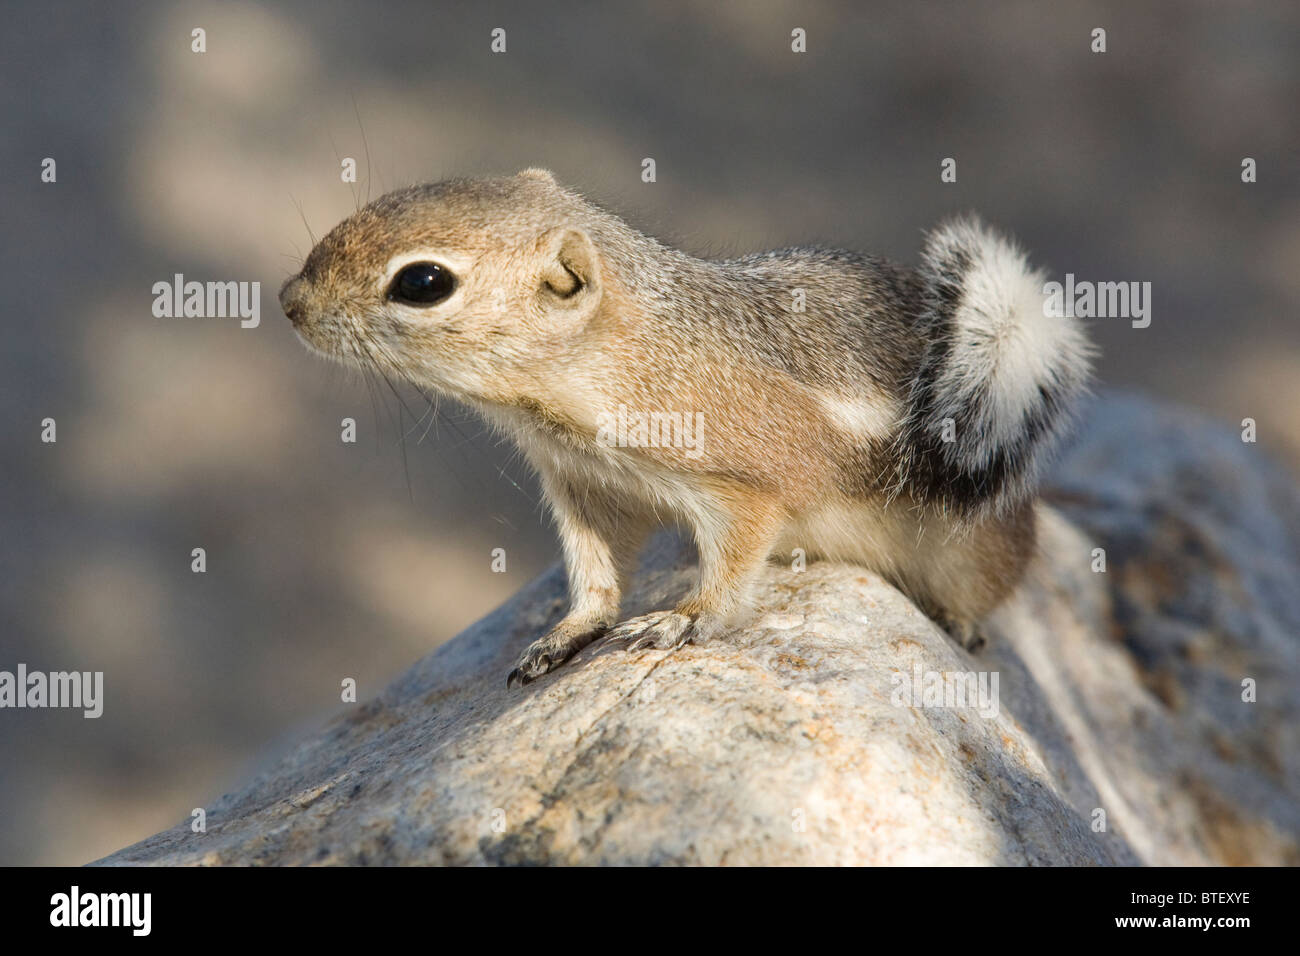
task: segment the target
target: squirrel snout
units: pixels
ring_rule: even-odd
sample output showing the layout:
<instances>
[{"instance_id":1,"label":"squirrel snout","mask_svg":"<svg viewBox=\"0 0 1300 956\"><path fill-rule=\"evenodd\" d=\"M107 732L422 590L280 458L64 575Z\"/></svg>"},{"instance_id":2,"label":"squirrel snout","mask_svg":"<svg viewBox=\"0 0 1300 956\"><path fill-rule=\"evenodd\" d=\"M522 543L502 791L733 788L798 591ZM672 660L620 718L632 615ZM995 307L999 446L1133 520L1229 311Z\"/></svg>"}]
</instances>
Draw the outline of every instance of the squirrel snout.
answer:
<instances>
[{"instance_id":1,"label":"squirrel snout","mask_svg":"<svg viewBox=\"0 0 1300 956\"><path fill-rule=\"evenodd\" d=\"M305 300L306 282L298 275L289 279L282 287L279 294L280 303L284 312L294 326L299 327L307 316L307 310Z\"/></svg>"}]
</instances>

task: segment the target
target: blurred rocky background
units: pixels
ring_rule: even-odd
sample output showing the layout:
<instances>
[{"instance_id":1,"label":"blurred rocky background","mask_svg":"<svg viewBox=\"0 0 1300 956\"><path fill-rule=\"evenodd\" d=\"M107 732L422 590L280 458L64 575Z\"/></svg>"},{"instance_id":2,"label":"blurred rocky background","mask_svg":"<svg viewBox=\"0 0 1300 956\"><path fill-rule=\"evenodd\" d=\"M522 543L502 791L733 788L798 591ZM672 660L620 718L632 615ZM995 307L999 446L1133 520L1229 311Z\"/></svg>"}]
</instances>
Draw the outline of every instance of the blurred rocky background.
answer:
<instances>
[{"instance_id":1,"label":"blurred rocky background","mask_svg":"<svg viewBox=\"0 0 1300 956\"><path fill-rule=\"evenodd\" d=\"M558 555L532 480L515 456L450 403L431 419L420 397L330 366L305 351L277 310L275 291L313 241L365 197L408 182L544 166L645 229L696 253L722 255L799 242L836 243L911 261L922 230L947 213L974 208L1018 235L1054 276L1152 282L1152 325L1095 319L1102 384L1137 387L1203 410L1231 425L1257 420L1260 454L1300 466L1300 136L1300 8L1293 4L1137 4L725 2L6 4L0 18L0 208L3 212L0 384L0 669L105 671L105 713L96 721L71 711L0 711L0 864L86 862L177 822L250 770L250 761L341 707L340 680L355 677L364 701L413 661L505 599ZM150 286L179 272L192 279L262 282L262 326L247 331L234 319L155 319ZM356 446L339 442L339 420L351 415L361 426ZM340 182L340 158L357 158L362 182ZM490 573L490 550L506 548L508 573ZM957 183L939 183L942 158L957 159ZM641 158L656 158L658 183L640 182ZM208 573L190 573L193 547L207 549ZM489 52L492 28L507 29L507 53ZM42 158L57 159L57 184L40 182ZM44 417L58 420L57 444L39 441ZM808 53L790 52L792 28L807 30ZM1242 158L1258 161L1258 183L1241 183ZM1107 29L1107 53L1090 52L1092 28ZM190 52L193 28L206 30L207 53Z\"/></svg>"}]
</instances>

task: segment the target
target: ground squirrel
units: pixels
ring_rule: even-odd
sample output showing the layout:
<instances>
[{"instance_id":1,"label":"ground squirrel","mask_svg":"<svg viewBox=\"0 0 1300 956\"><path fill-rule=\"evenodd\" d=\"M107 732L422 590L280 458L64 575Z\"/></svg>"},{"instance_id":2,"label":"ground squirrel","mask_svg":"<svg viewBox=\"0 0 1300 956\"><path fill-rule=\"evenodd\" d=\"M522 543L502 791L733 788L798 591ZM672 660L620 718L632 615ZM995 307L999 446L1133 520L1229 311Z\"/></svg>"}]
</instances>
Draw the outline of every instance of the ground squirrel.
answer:
<instances>
[{"instance_id":1,"label":"ground squirrel","mask_svg":"<svg viewBox=\"0 0 1300 956\"><path fill-rule=\"evenodd\" d=\"M917 269L845 251L797 247L714 262L668 248L560 185L546 170L527 170L509 178L455 180L392 191L346 219L319 242L279 295L285 312L308 345L335 359L372 366L457 398L514 439L538 475L563 545L571 605L563 620L525 650L506 682L533 681L603 634L635 648L705 640L737 622L753 579L771 556L802 548L806 554L858 563L885 576L965 647L979 642L980 621L1015 588L1035 548L1035 481L1088 379L1091 347L1077 320L1044 315L1042 281L1017 247L970 217L941 225L926 236ZM699 586L676 607L618 623L621 594L647 532L663 518L690 528L701 559Z\"/></svg>"}]
</instances>

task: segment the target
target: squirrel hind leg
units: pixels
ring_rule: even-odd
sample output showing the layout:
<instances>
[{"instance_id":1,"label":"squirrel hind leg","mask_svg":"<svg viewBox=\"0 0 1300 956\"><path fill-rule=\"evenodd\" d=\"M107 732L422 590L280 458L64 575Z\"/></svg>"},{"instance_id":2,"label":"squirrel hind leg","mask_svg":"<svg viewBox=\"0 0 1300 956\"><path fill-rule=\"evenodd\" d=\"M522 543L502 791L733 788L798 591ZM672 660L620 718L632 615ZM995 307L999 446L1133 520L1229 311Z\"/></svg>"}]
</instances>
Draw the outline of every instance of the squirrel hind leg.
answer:
<instances>
[{"instance_id":1,"label":"squirrel hind leg","mask_svg":"<svg viewBox=\"0 0 1300 956\"><path fill-rule=\"evenodd\" d=\"M928 617L938 625L960 646L973 653L987 646L990 629L987 625L989 615L1018 589L1036 550L1036 506L1027 503L1005 518L987 519L967 529L965 533L915 556L912 565L903 572L901 588Z\"/></svg>"},{"instance_id":2,"label":"squirrel hind leg","mask_svg":"<svg viewBox=\"0 0 1300 956\"><path fill-rule=\"evenodd\" d=\"M981 622L978 618L941 605L938 601L924 593L904 586L900 588L909 597L919 610L947 635L956 644L971 653L977 653L987 646L987 636Z\"/></svg>"},{"instance_id":3,"label":"squirrel hind leg","mask_svg":"<svg viewBox=\"0 0 1300 956\"><path fill-rule=\"evenodd\" d=\"M954 642L970 653L976 654L984 650L988 643L986 631L979 622L964 618L956 618L942 617L936 621Z\"/></svg>"}]
</instances>

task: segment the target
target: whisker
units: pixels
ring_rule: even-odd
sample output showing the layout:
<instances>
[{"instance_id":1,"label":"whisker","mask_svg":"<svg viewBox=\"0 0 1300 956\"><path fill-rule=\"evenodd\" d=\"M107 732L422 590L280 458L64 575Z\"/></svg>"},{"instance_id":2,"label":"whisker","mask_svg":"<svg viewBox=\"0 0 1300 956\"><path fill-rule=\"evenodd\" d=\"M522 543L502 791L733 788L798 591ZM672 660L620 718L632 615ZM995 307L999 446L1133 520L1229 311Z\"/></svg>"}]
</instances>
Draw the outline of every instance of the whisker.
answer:
<instances>
[{"instance_id":1,"label":"whisker","mask_svg":"<svg viewBox=\"0 0 1300 956\"><path fill-rule=\"evenodd\" d=\"M297 210L311 240L312 245L316 246L316 238L308 223L302 204L290 194L290 200Z\"/></svg>"},{"instance_id":2,"label":"whisker","mask_svg":"<svg viewBox=\"0 0 1300 956\"><path fill-rule=\"evenodd\" d=\"M436 416L441 414L437 403L424 387L414 380L395 358L386 344L373 337L367 337L375 354L407 384L423 398ZM486 461L492 461L477 443L471 440L453 419L445 415L440 416L462 441L458 444L468 444ZM510 476L505 472L504 467L493 465L499 475L528 500L536 504L538 500L531 495Z\"/></svg>"},{"instance_id":3,"label":"whisker","mask_svg":"<svg viewBox=\"0 0 1300 956\"><path fill-rule=\"evenodd\" d=\"M366 186L366 203L370 202L372 176L371 169L371 160L367 137L366 136L355 94L351 94L352 101L356 117L363 141L363 147L365 152L367 181Z\"/></svg>"},{"instance_id":4,"label":"whisker","mask_svg":"<svg viewBox=\"0 0 1300 956\"><path fill-rule=\"evenodd\" d=\"M360 199L355 180L348 183L350 193L354 196L354 211L360 211ZM342 157L331 133L326 133L339 165L342 166Z\"/></svg>"}]
</instances>

